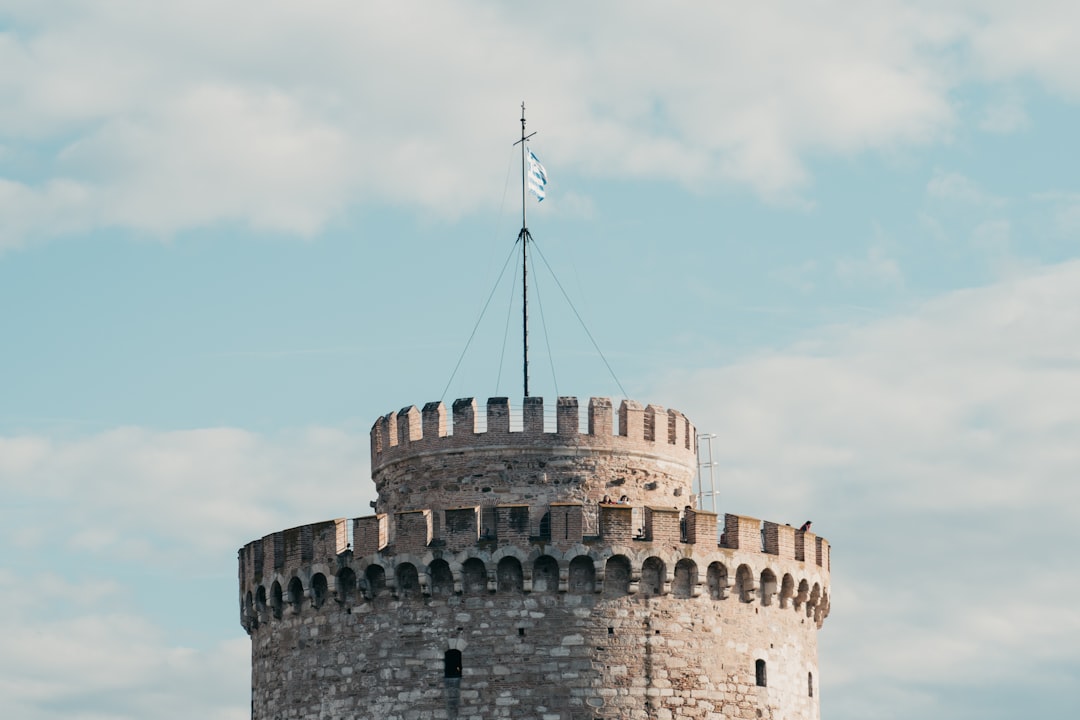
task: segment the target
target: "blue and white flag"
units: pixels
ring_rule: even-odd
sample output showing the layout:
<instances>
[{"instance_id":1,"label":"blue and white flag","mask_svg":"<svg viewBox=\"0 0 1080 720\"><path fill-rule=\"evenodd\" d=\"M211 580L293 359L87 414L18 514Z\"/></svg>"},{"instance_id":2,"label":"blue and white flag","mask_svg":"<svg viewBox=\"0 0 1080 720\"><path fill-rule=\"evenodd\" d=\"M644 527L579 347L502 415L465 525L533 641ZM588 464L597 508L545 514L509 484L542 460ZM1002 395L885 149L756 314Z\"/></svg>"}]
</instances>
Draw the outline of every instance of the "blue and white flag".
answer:
<instances>
[{"instance_id":1,"label":"blue and white flag","mask_svg":"<svg viewBox=\"0 0 1080 720\"><path fill-rule=\"evenodd\" d=\"M528 188L536 197L539 203L545 199L545 187L547 183L547 178L545 169L531 149L528 149Z\"/></svg>"}]
</instances>

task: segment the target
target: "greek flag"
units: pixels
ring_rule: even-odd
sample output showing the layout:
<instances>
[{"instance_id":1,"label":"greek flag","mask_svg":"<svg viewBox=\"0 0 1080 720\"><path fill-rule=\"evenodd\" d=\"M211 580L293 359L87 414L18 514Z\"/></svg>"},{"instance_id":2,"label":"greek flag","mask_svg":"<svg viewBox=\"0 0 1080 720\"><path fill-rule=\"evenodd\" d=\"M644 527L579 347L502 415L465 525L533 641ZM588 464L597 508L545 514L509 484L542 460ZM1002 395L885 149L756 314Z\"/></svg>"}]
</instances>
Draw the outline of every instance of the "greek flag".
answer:
<instances>
[{"instance_id":1,"label":"greek flag","mask_svg":"<svg viewBox=\"0 0 1080 720\"><path fill-rule=\"evenodd\" d=\"M529 148L528 153L528 188L536 197L539 203L545 199L545 188L547 181L546 170L540 162L535 154Z\"/></svg>"}]
</instances>

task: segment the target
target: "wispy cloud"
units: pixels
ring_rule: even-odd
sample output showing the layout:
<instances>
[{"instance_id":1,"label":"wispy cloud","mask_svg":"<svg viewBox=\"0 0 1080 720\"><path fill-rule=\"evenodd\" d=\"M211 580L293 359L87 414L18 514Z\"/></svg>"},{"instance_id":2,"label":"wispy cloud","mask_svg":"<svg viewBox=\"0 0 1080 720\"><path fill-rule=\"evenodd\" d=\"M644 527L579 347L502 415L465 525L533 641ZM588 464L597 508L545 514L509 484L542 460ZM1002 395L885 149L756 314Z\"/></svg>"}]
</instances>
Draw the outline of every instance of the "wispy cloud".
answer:
<instances>
[{"instance_id":1,"label":"wispy cloud","mask_svg":"<svg viewBox=\"0 0 1080 720\"><path fill-rule=\"evenodd\" d=\"M1080 447L1075 440L1080 421L1080 333L1080 263L1073 262L1022 273L986 288L950 293L904 314L835 329L812 343L713 370L691 372L657 391L694 418L701 430L718 433L714 451L721 468L725 509L795 523L809 517L834 546L834 612L822 632L823 675L832 682L829 700L849 718L857 707L878 707L876 717L1012 717L1019 709L948 688L999 690L1040 686L1047 708L1076 709L1075 685L1080 673L1080 618L1069 599L1080 590L1080 576L1068 572L1080 525ZM955 706L942 706L952 696L965 698ZM933 711L921 707L928 697L935 698Z\"/></svg>"},{"instance_id":2,"label":"wispy cloud","mask_svg":"<svg viewBox=\"0 0 1080 720\"><path fill-rule=\"evenodd\" d=\"M514 55L525 24L532 53L545 58L543 71L530 77L528 97L535 126L543 129L546 162L564 178L577 174L673 181L707 193L733 183L748 186L763 197L796 202L812 174L806 158L816 154L847 154L946 141L957 122L951 93L964 83L1034 75L1062 93L1076 90L1074 49L1061 38L1060 7L1028 8L1021 18L1005 7L919 6L890 1L858 9L790 3L781 6L662 8L640 2L574 8L575 33L567 33L563 14L538 17L523 10L469 3L446 6L333 3L316 8L285 3L216 3L200 0L143 11L133 0L105 4L74 0L61 6L9 3L6 30L0 37L0 84L8 101L0 114L0 140L29 149L20 171L0 166L0 247L15 247L28 239L111 225L158 236L225 221L306 237L317 233L349 204L377 203L422 207L453 217L501 197L503 158L521 88L517 67L488 61ZM991 126L1015 125L1024 108L1014 104L987 117Z\"/></svg>"}]
</instances>

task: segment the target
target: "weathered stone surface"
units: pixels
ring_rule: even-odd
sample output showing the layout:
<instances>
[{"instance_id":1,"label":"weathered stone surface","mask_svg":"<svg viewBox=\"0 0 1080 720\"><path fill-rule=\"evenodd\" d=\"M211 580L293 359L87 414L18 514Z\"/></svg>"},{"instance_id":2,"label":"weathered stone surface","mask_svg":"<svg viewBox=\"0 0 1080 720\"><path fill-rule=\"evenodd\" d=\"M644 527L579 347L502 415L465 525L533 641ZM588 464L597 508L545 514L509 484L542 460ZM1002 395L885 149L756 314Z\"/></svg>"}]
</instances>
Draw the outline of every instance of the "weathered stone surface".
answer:
<instances>
[{"instance_id":1,"label":"weathered stone surface","mask_svg":"<svg viewBox=\"0 0 1080 720\"><path fill-rule=\"evenodd\" d=\"M619 410L617 432L610 401L595 398L588 404L588 433L578 433L578 401L561 397L554 432L544 433L542 400L530 398L516 433L506 399L487 404L487 432L476 433L476 402L454 402L452 435L441 402L381 417L372 430L373 473L379 492L378 515L352 521L334 520L273 533L240 549L240 617L252 640L252 717L312 719L514 718L521 720L581 720L585 718L812 719L820 717L815 635L829 612L829 544L817 536L744 516L726 515L723 543L715 542L716 517L687 507L696 463L693 426L677 411L627 402ZM599 500L626 495L629 504L598 506ZM765 687L759 687L759 663L764 663Z\"/></svg>"}]
</instances>

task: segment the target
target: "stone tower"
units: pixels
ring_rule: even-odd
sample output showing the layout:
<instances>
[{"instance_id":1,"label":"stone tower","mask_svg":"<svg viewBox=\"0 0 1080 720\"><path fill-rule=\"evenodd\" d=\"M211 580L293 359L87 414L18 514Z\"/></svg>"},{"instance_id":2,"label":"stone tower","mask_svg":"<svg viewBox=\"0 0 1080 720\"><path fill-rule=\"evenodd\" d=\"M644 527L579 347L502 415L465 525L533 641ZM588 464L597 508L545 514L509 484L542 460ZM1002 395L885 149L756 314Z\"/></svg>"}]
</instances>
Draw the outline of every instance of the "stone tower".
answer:
<instances>
[{"instance_id":1,"label":"stone tower","mask_svg":"<svg viewBox=\"0 0 1080 720\"><path fill-rule=\"evenodd\" d=\"M379 417L371 432L372 475L379 495L373 515L301 526L248 543L239 552L241 622L252 639L252 717L351 720L471 719L580 720L595 718L818 719L819 709L816 634L829 610L829 543L786 525L727 513L718 543L717 515L695 508L690 489L697 464L695 427L678 411L624 400L616 414L609 399L593 397L583 409L574 397L561 397L546 416L543 398L529 397L513 415L506 398L491 398L482 418L473 399L455 401L449 418L441 401Z\"/></svg>"}]
</instances>

